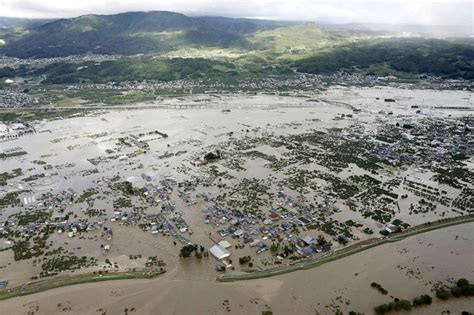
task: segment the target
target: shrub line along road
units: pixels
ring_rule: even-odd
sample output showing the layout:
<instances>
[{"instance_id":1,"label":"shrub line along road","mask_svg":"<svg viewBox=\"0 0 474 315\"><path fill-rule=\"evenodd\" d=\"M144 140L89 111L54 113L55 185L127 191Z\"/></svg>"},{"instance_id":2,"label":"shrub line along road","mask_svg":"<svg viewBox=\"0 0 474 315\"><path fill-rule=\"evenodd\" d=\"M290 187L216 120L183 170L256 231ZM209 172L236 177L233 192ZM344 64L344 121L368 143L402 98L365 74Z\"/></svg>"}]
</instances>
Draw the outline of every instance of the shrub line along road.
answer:
<instances>
[{"instance_id":1,"label":"shrub line along road","mask_svg":"<svg viewBox=\"0 0 474 315\"><path fill-rule=\"evenodd\" d=\"M300 261L292 265L239 274L223 274L218 276L216 280L222 282L229 282L270 277L284 274L296 271L309 269L367 250L371 248L385 244L399 241L409 237L435 230L445 228L456 225L474 222L474 215L468 215L424 224L407 229L402 232L381 238L369 239L346 247L322 256ZM4 290L0 292L0 301L15 297L27 295L41 292L56 288L73 285L96 282L116 280L139 279L153 279L166 271L150 272L143 271L141 272L118 272L102 274L93 273L71 276L67 276L41 280L24 284L20 286Z\"/></svg>"},{"instance_id":2,"label":"shrub line along road","mask_svg":"<svg viewBox=\"0 0 474 315\"><path fill-rule=\"evenodd\" d=\"M100 274L96 273L91 273L72 276L66 276L26 283L20 286L9 289L6 289L0 292L0 301L15 297L37 293L56 288L72 285L96 282L116 280L139 279L151 279L156 277L161 274L165 273L165 271L158 271L156 272L117 272Z\"/></svg>"}]
</instances>

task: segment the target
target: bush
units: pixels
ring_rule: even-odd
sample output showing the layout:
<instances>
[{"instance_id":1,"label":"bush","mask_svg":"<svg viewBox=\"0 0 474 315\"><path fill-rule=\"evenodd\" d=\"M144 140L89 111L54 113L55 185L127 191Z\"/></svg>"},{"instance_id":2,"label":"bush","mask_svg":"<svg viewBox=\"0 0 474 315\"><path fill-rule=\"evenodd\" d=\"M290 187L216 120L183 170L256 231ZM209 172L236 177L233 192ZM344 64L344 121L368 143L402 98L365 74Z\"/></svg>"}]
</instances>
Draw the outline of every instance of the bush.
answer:
<instances>
[{"instance_id":1,"label":"bush","mask_svg":"<svg viewBox=\"0 0 474 315\"><path fill-rule=\"evenodd\" d=\"M244 264L246 261L245 257L239 257L239 262L240 264Z\"/></svg>"},{"instance_id":2,"label":"bush","mask_svg":"<svg viewBox=\"0 0 474 315\"><path fill-rule=\"evenodd\" d=\"M211 152L207 153L204 157L205 160L209 161L216 160L220 159L221 155L220 157L220 153L221 152L217 151L217 154L213 152Z\"/></svg>"},{"instance_id":3,"label":"bush","mask_svg":"<svg viewBox=\"0 0 474 315\"><path fill-rule=\"evenodd\" d=\"M474 285L469 283L468 279L462 278L456 282L456 286L446 289L440 289L436 292L436 296L442 300L446 300L453 296L455 297L468 296L474 296Z\"/></svg>"},{"instance_id":4,"label":"bush","mask_svg":"<svg viewBox=\"0 0 474 315\"><path fill-rule=\"evenodd\" d=\"M374 309L377 314L384 314L392 310L390 306L391 305L386 304L382 304L378 306Z\"/></svg>"},{"instance_id":5,"label":"bush","mask_svg":"<svg viewBox=\"0 0 474 315\"><path fill-rule=\"evenodd\" d=\"M441 299L444 300L450 299L451 295L450 291L444 289L440 289L436 291L436 296Z\"/></svg>"},{"instance_id":6,"label":"bush","mask_svg":"<svg viewBox=\"0 0 474 315\"><path fill-rule=\"evenodd\" d=\"M400 300L399 302L393 303L395 304L394 307L395 310L411 310L412 306L411 302L407 300Z\"/></svg>"},{"instance_id":7,"label":"bush","mask_svg":"<svg viewBox=\"0 0 474 315\"><path fill-rule=\"evenodd\" d=\"M402 310L407 310L407 311L411 310L412 306L411 302L407 300L401 300L395 299L395 301L388 304L382 304L374 308L375 312L378 314L385 314L393 310L399 311Z\"/></svg>"},{"instance_id":8,"label":"bush","mask_svg":"<svg viewBox=\"0 0 474 315\"><path fill-rule=\"evenodd\" d=\"M426 295L421 295L421 296L416 298L413 300L413 304L414 306L429 305L432 303L432 299L431 296L424 294Z\"/></svg>"},{"instance_id":9,"label":"bush","mask_svg":"<svg viewBox=\"0 0 474 315\"><path fill-rule=\"evenodd\" d=\"M197 250L197 246L195 245L185 245L187 246L183 246L180 251L180 255L183 259L184 258L190 257L193 251Z\"/></svg>"},{"instance_id":10,"label":"bush","mask_svg":"<svg viewBox=\"0 0 474 315\"><path fill-rule=\"evenodd\" d=\"M461 288L457 286L451 288L451 292L452 296L457 297L459 297L463 295L463 293Z\"/></svg>"},{"instance_id":11,"label":"bush","mask_svg":"<svg viewBox=\"0 0 474 315\"><path fill-rule=\"evenodd\" d=\"M470 285L463 286L461 287L463 295L466 296L474 296L474 284L468 284Z\"/></svg>"},{"instance_id":12,"label":"bush","mask_svg":"<svg viewBox=\"0 0 474 315\"><path fill-rule=\"evenodd\" d=\"M241 264L245 264L251 261L251 256L244 256L239 258L239 263Z\"/></svg>"},{"instance_id":13,"label":"bush","mask_svg":"<svg viewBox=\"0 0 474 315\"><path fill-rule=\"evenodd\" d=\"M458 280L456 284L457 284L458 287L461 287L469 285L469 281L467 279L463 278L462 278Z\"/></svg>"},{"instance_id":14,"label":"bush","mask_svg":"<svg viewBox=\"0 0 474 315\"><path fill-rule=\"evenodd\" d=\"M428 305L432 304L432 297L429 295L422 295L422 303Z\"/></svg>"},{"instance_id":15,"label":"bush","mask_svg":"<svg viewBox=\"0 0 474 315\"><path fill-rule=\"evenodd\" d=\"M466 279L464 278L460 278L456 283L457 286L451 288L451 292L453 296L457 297L464 296L473 296L474 294L474 285L469 283L470 282Z\"/></svg>"},{"instance_id":16,"label":"bush","mask_svg":"<svg viewBox=\"0 0 474 315\"><path fill-rule=\"evenodd\" d=\"M386 295L388 294L388 291L379 284L378 283L372 282L371 285L371 287L376 288L381 294Z\"/></svg>"}]
</instances>

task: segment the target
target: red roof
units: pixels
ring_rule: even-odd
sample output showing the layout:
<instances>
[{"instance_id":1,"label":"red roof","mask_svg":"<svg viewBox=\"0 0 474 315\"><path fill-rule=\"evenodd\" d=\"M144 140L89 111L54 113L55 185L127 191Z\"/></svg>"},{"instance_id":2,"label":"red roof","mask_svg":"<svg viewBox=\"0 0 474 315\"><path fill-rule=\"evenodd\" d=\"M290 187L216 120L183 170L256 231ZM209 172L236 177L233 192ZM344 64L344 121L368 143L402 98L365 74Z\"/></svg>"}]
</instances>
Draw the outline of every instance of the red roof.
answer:
<instances>
[{"instance_id":1,"label":"red roof","mask_svg":"<svg viewBox=\"0 0 474 315\"><path fill-rule=\"evenodd\" d=\"M223 239L219 234L215 233L214 234L210 236L210 238L213 242L217 244L223 240Z\"/></svg>"},{"instance_id":2,"label":"red roof","mask_svg":"<svg viewBox=\"0 0 474 315\"><path fill-rule=\"evenodd\" d=\"M279 214L275 212L271 212L269 216L272 220L277 220L281 218Z\"/></svg>"}]
</instances>

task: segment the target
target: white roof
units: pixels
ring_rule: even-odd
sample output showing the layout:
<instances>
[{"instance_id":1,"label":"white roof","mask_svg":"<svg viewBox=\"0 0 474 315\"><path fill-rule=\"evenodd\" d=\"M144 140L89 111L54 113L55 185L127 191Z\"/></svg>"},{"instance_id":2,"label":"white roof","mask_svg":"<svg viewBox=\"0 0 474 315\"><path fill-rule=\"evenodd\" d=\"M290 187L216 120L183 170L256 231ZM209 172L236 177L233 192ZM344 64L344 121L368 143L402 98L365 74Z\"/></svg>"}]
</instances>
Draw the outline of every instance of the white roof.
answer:
<instances>
[{"instance_id":1,"label":"white roof","mask_svg":"<svg viewBox=\"0 0 474 315\"><path fill-rule=\"evenodd\" d=\"M14 123L10 125L10 128L14 130L21 129L25 128L25 125L21 123Z\"/></svg>"},{"instance_id":2,"label":"white roof","mask_svg":"<svg viewBox=\"0 0 474 315\"><path fill-rule=\"evenodd\" d=\"M131 176L127 178L127 180L129 183L134 184L140 181L141 181L141 179L135 176Z\"/></svg>"},{"instance_id":3,"label":"white roof","mask_svg":"<svg viewBox=\"0 0 474 315\"><path fill-rule=\"evenodd\" d=\"M223 247L219 245L212 246L209 250L212 255L219 260L224 259L230 256L230 253Z\"/></svg>"},{"instance_id":4,"label":"white roof","mask_svg":"<svg viewBox=\"0 0 474 315\"><path fill-rule=\"evenodd\" d=\"M223 240L217 244L220 246L221 246L226 249L227 248L231 247L232 246L228 241L224 240Z\"/></svg>"},{"instance_id":5,"label":"white roof","mask_svg":"<svg viewBox=\"0 0 474 315\"><path fill-rule=\"evenodd\" d=\"M256 239L249 244L251 247L252 247L257 245L261 243L261 240L257 239Z\"/></svg>"}]
</instances>

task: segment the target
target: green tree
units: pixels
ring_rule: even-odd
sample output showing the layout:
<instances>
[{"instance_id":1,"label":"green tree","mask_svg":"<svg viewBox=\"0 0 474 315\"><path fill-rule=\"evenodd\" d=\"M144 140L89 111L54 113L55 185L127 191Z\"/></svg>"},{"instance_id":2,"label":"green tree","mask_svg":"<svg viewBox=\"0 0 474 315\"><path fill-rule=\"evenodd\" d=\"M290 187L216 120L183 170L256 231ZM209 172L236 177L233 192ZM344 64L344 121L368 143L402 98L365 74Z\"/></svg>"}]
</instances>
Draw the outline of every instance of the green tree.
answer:
<instances>
[{"instance_id":1,"label":"green tree","mask_svg":"<svg viewBox=\"0 0 474 315\"><path fill-rule=\"evenodd\" d=\"M185 258L190 257L193 251L197 250L197 246L195 245L186 245L182 247L180 251L180 257Z\"/></svg>"},{"instance_id":2,"label":"green tree","mask_svg":"<svg viewBox=\"0 0 474 315\"><path fill-rule=\"evenodd\" d=\"M319 245L323 245L327 242L324 236L325 235L320 234L317 239L318 246Z\"/></svg>"},{"instance_id":3,"label":"green tree","mask_svg":"<svg viewBox=\"0 0 474 315\"><path fill-rule=\"evenodd\" d=\"M270 246L270 250L272 253L276 253L277 252L279 248L279 244L272 243L271 248Z\"/></svg>"},{"instance_id":4,"label":"green tree","mask_svg":"<svg viewBox=\"0 0 474 315\"><path fill-rule=\"evenodd\" d=\"M458 287L461 287L469 285L469 281L467 279L463 278L462 278L458 280L456 284L457 284Z\"/></svg>"},{"instance_id":5,"label":"green tree","mask_svg":"<svg viewBox=\"0 0 474 315\"><path fill-rule=\"evenodd\" d=\"M448 300L451 295L451 294L448 290L444 289L440 289L436 291L436 296L441 299L444 300Z\"/></svg>"}]
</instances>

